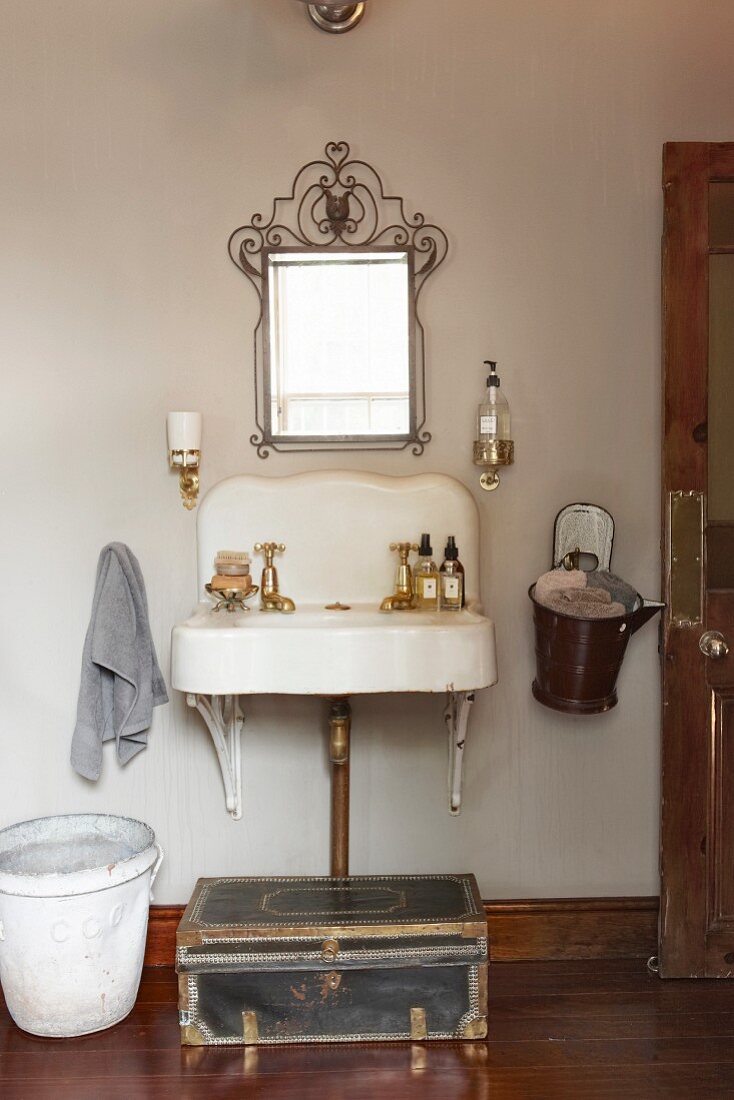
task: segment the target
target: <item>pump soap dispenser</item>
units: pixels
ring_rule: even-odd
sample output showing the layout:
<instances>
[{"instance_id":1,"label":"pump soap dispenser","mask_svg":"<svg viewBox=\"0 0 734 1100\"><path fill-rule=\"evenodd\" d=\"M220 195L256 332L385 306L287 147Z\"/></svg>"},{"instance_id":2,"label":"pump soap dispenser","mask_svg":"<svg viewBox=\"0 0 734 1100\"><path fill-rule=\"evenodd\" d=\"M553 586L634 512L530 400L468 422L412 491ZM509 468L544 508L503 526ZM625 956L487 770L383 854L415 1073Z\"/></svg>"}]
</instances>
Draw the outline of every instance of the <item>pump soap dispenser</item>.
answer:
<instances>
[{"instance_id":1,"label":"pump soap dispenser","mask_svg":"<svg viewBox=\"0 0 734 1100\"><path fill-rule=\"evenodd\" d=\"M497 488L499 483L498 467L512 464L514 460L514 444L511 437L511 421L509 404L500 387L500 379L496 371L497 364L493 361L484 361L490 368L485 397L478 407L476 433L473 457L474 464L486 469L479 479L483 489L491 491Z\"/></svg>"}]
</instances>

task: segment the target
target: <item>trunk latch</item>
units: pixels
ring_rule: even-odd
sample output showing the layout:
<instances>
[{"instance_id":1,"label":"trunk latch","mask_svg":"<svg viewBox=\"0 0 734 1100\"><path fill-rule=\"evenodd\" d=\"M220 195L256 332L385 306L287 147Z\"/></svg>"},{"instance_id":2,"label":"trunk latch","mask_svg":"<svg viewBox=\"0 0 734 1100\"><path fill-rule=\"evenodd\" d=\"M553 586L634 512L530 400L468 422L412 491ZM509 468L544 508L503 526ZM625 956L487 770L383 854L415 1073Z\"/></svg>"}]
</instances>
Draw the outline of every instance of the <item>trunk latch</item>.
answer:
<instances>
[{"instance_id":1,"label":"trunk latch","mask_svg":"<svg viewBox=\"0 0 734 1100\"><path fill-rule=\"evenodd\" d=\"M333 939L328 939L323 942L321 952L321 957L323 961L328 962L333 961L337 956L339 949L339 942Z\"/></svg>"}]
</instances>

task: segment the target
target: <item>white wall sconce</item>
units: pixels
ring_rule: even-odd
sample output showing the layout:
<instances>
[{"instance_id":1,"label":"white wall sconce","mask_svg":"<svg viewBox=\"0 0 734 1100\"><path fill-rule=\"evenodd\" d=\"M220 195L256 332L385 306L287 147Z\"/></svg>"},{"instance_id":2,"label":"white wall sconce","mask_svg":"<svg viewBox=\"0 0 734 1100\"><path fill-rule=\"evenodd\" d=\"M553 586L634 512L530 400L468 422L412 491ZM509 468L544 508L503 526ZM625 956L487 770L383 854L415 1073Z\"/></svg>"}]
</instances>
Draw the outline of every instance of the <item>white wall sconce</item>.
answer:
<instances>
[{"instance_id":1,"label":"white wall sconce","mask_svg":"<svg viewBox=\"0 0 734 1100\"><path fill-rule=\"evenodd\" d=\"M196 506L199 488L199 469L201 449L202 421L202 414L197 412L184 411L168 412L167 421L167 433L169 466L179 471L180 492L184 508L190 510Z\"/></svg>"},{"instance_id":2,"label":"white wall sconce","mask_svg":"<svg viewBox=\"0 0 734 1100\"><path fill-rule=\"evenodd\" d=\"M498 468L514 463L514 443L511 437L511 418L509 404L500 387L500 380L496 370L496 363L492 361L485 361L485 365L490 367L485 397L478 407L476 434L473 452L474 465L485 468L480 478L480 486L486 491L494 491L499 485Z\"/></svg>"},{"instance_id":3,"label":"white wall sconce","mask_svg":"<svg viewBox=\"0 0 734 1100\"><path fill-rule=\"evenodd\" d=\"M347 32L357 25L363 18L365 7L365 2L349 3L344 3L340 0L330 0L320 3L312 3L307 0L301 0L307 4L307 13L314 24L320 29L332 34L339 34Z\"/></svg>"}]
</instances>

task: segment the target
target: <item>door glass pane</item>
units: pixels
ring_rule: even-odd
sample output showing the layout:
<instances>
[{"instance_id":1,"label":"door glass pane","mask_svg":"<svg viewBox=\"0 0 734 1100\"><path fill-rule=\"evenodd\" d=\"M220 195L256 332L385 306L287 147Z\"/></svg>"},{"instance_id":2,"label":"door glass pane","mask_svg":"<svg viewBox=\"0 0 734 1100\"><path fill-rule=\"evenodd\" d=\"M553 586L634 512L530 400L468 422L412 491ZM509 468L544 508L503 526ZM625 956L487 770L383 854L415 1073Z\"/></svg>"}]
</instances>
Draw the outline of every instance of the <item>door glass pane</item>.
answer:
<instances>
[{"instance_id":1,"label":"door glass pane","mask_svg":"<svg viewBox=\"0 0 734 1100\"><path fill-rule=\"evenodd\" d=\"M734 253L712 254L709 258L709 380L708 403L708 515L707 550L709 588L734 588Z\"/></svg>"},{"instance_id":2,"label":"door glass pane","mask_svg":"<svg viewBox=\"0 0 734 1100\"><path fill-rule=\"evenodd\" d=\"M734 523L734 254L714 254L709 257L709 420L708 428L709 450L709 520L716 522Z\"/></svg>"},{"instance_id":3,"label":"door glass pane","mask_svg":"<svg viewBox=\"0 0 734 1100\"><path fill-rule=\"evenodd\" d=\"M734 182L718 182L709 184L709 241L710 247L719 247L734 246Z\"/></svg>"}]
</instances>

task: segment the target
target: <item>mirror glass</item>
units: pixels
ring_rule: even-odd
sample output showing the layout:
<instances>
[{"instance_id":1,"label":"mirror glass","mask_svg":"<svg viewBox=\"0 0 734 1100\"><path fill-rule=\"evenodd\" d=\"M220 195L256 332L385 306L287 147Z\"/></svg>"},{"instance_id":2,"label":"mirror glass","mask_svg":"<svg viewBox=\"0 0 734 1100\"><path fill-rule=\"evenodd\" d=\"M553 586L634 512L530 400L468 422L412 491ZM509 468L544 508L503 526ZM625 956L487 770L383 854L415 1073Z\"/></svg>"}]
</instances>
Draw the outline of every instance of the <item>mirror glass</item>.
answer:
<instances>
[{"instance_id":1,"label":"mirror glass","mask_svg":"<svg viewBox=\"0 0 734 1100\"><path fill-rule=\"evenodd\" d=\"M393 439L410 436L415 409L413 354L414 292L410 249L268 249L264 259L264 383L265 409L270 436L292 440L327 439Z\"/></svg>"}]
</instances>

